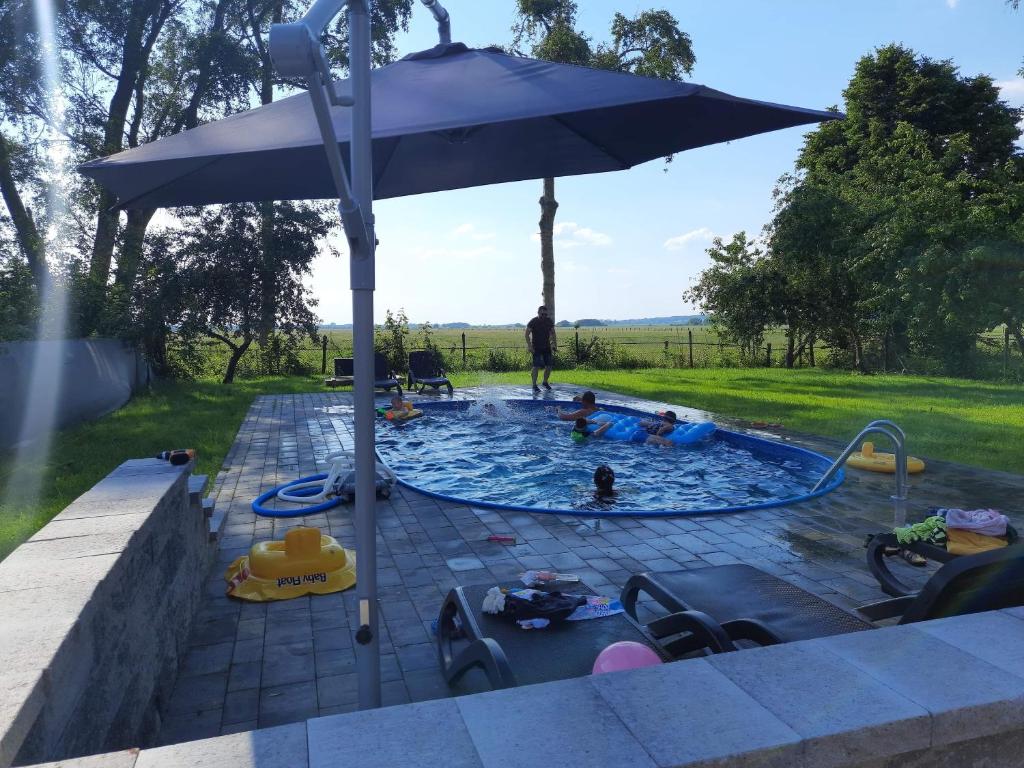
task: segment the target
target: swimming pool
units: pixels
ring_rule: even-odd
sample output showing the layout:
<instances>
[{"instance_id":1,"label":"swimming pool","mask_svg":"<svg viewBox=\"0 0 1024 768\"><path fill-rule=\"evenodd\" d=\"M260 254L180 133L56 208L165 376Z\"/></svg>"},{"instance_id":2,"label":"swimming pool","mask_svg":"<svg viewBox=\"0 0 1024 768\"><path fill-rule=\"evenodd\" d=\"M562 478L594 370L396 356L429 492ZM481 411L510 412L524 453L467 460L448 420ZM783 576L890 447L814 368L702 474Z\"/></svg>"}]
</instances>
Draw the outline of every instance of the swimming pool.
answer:
<instances>
[{"instance_id":1,"label":"swimming pool","mask_svg":"<svg viewBox=\"0 0 1024 768\"><path fill-rule=\"evenodd\" d=\"M732 512L780 506L823 495L842 483L843 471L814 495L810 490L832 462L827 457L801 448L720 429L708 440L696 446L668 448L595 438L576 444L570 440L571 422L556 420L552 407L575 408L579 405L562 401L498 400L416 403L425 416L399 424L380 420L377 429L377 453L397 473L400 483L430 496L480 507L587 516L674 516ZM594 498L593 470L602 463L614 468L616 493L611 500ZM651 415L625 407L602 406L602 410L645 416Z\"/></svg>"}]
</instances>

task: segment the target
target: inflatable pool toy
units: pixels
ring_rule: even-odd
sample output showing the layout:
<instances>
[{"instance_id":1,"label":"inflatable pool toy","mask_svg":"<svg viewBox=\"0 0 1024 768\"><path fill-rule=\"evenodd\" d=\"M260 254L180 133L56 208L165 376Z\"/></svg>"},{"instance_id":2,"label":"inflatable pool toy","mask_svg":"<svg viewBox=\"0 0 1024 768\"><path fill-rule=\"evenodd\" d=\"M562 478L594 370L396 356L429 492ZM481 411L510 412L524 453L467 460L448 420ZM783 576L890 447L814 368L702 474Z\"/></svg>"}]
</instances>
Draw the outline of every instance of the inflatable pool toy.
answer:
<instances>
[{"instance_id":1,"label":"inflatable pool toy","mask_svg":"<svg viewBox=\"0 0 1024 768\"><path fill-rule=\"evenodd\" d=\"M423 411L415 408L411 401L403 401L401 409L378 409L378 414L383 416L389 421L403 421L412 419L423 416Z\"/></svg>"},{"instance_id":2,"label":"inflatable pool toy","mask_svg":"<svg viewBox=\"0 0 1024 768\"><path fill-rule=\"evenodd\" d=\"M258 515L269 517L298 517L324 511L352 498L355 491L355 467L351 452L341 452L327 456L327 460L332 462L328 473L321 473L301 478L275 487L257 497L252 503L251 508ZM378 495L387 498L397 478L390 468L378 460L376 464L375 488ZM276 509L263 506L275 496L279 500L301 505L298 509Z\"/></svg>"},{"instance_id":3,"label":"inflatable pool toy","mask_svg":"<svg viewBox=\"0 0 1024 768\"><path fill-rule=\"evenodd\" d=\"M850 466L869 471L894 474L896 468L895 455L891 453L876 453L872 442L868 441L863 443L861 451L851 454L846 463ZM906 460L908 473L915 474L924 471L925 463L917 458L908 456Z\"/></svg>"},{"instance_id":4,"label":"inflatable pool toy","mask_svg":"<svg viewBox=\"0 0 1024 768\"><path fill-rule=\"evenodd\" d=\"M630 441L637 432L641 429L645 434L647 429L639 424L646 419L636 416L605 411L601 411L588 418L599 425L609 421L614 424L603 433L603 437L615 440ZM695 444L707 438L715 432L716 428L713 422L690 423L677 421L672 432L664 437L675 445L690 445ZM587 431L593 431L596 427L591 425Z\"/></svg>"},{"instance_id":5,"label":"inflatable pool toy","mask_svg":"<svg viewBox=\"0 0 1024 768\"><path fill-rule=\"evenodd\" d=\"M228 596L256 602L289 599L308 594L327 594L342 591L353 586L356 582L355 551L343 549L333 537L322 535L318 528L300 527L286 532L284 540L260 542L254 545L249 554L238 558L230 564L225 573Z\"/></svg>"}]
</instances>

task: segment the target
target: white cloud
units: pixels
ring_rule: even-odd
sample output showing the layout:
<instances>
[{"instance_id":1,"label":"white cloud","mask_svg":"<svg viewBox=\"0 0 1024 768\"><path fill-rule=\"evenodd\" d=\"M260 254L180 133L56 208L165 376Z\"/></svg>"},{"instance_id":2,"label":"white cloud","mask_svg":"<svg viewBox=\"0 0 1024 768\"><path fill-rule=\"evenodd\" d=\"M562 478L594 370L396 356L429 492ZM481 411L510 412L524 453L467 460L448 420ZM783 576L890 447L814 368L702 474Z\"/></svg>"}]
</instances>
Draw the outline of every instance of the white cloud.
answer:
<instances>
[{"instance_id":1,"label":"white cloud","mask_svg":"<svg viewBox=\"0 0 1024 768\"><path fill-rule=\"evenodd\" d=\"M475 224L467 222L458 226L450 233L452 237L459 238L466 238L478 241L484 241L496 238L496 233L492 231L481 231Z\"/></svg>"},{"instance_id":2,"label":"white cloud","mask_svg":"<svg viewBox=\"0 0 1024 768\"><path fill-rule=\"evenodd\" d=\"M994 84L1000 91L1000 97L1005 100L1012 103L1017 102L1024 102L1024 79L1011 79L1013 80L995 81Z\"/></svg>"},{"instance_id":3,"label":"white cloud","mask_svg":"<svg viewBox=\"0 0 1024 768\"><path fill-rule=\"evenodd\" d=\"M671 238L664 242L663 247L667 250L673 251L682 249L692 242L697 241L711 241L715 235L713 231L706 227L702 227Z\"/></svg>"},{"instance_id":4,"label":"white cloud","mask_svg":"<svg viewBox=\"0 0 1024 768\"><path fill-rule=\"evenodd\" d=\"M955 9L958 5L959 4L959 0L946 0L946 2L947 6L951 9Z\"/></svg>"},{"instance_id":5,"label":"white cloud","mask_svg":"<svg viewBox=\"0 0 1024 768\"><path fill-rule=\"evenodd\" d=\"M611 246L612 238L607 234L588 227L582 227L574 222L560 222L555 224L553 230L555 247L565 249L577 248L585 246L600 247ZM531 237L532 241L539 242L539 234L535 232Z\"/></svg>"}]
</instances>

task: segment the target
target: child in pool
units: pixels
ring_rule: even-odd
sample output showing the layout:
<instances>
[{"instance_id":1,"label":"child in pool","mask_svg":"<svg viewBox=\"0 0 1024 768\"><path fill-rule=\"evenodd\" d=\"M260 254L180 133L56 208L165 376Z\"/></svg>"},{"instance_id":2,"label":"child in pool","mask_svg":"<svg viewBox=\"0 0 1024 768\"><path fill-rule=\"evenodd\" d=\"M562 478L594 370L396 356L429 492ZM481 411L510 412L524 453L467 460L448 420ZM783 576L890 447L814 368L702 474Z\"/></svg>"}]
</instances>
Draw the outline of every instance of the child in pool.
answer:
<instances>
[{"instance_id":1,"label":"child in pool","mask_svg":"<svg viewBox=\"0 0 1024 768\"><path fill-rule=\"evenodd\" d=\"M575 420L573 428L570 433L571 439L575 442L580 443L589 437L599 437L610 428L613 422L603 422L597 429L592 432L587 431L588 425L599 423L581 416Z\"/></svg>"},{"instance_id":2,"label":"child in pool","mask_svg":"<svg viewBox=\"0 0 1024 768\"><path fill-rule=\"evenodd\" d=\"M385 413L385 417L389 413L395 418L405 414L414 410L413 402L407 401L403 401L401 397L397 393L391 397L391 406Z\"/></svg>"},{"instance_id":3,"label":"child in pool","mask_svg":"<svg viewBox=\"0 0 1024 768\"><path fill-rule=\"evenodd\" d=\"M586 418L590 416L598 410L596 403L596 395L591 391L587 391L578 397L573 397L574 401L579 402L580 406L576 411L563 411L560 406L556 408L556 414L560 420L574 421L581 417Z\"/></svg>"},{"instance_id":4,"label":"child in pool","mask_svg":"<svg viewBox=\"0 0 1024 768\"><path fill-rule=\"evenodd\" d=\"M631 437L629 442L653 444L672 447L673 443L666 438L675 429L676 415L673 411L665 411L661 416L661 420L644 420L640 422L638 427Z\"/></svg>"}]
</instances>

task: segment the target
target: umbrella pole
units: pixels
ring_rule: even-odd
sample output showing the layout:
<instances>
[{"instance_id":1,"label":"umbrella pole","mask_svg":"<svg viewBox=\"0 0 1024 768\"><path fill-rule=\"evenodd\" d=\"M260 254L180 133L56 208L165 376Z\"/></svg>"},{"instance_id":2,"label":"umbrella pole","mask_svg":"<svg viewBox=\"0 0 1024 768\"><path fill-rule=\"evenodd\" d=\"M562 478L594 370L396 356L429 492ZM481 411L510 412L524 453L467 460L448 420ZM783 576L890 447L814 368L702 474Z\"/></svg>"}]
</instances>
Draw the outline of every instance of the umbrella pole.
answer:
<instances>
[{"instance_id":1,"label":"umbrella pole","mask_svg":"<svg viewBox=\"0 0 1024 768\"><path fill-rule=\"evenodd\" d=\"M381 702L375 508L374 389L373 295L375 280L375 244L372 208L372 164L370 84L370 20L368 0L355 0L347 5L350 36L350 68L353 99L351 157L353 195L363 214L367 236L354 241L350 254L350 277L353 299L354 415L355 443L355 515L357 562L357 589L359 628L356 634L356 653L359 707L363 709L379 707Z\"/></svg>"}]
</instances>

